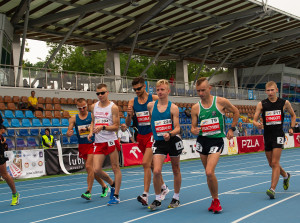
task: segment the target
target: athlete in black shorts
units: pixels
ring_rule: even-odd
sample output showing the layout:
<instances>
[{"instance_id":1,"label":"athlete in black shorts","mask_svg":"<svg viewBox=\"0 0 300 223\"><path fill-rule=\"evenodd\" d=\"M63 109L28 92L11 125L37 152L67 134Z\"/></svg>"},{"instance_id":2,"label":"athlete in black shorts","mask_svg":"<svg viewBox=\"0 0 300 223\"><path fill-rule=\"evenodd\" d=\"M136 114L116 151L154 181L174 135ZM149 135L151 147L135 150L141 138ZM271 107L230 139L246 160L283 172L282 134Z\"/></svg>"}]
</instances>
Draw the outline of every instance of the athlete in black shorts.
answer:
<instances>
[{"instance_id":1,"label":"athlete in black shorts","mask_svg":"<svg viewBox=\"0 0 300 223\"><path fill-rule=\"evenodd\" d=\"M289 184L290 174L285 171L280 165L280 159L282 150L284 146L285 139L285 135L283 131L284 110L286 110L290 113L291 117L291 127L289 130L289 134L292 135L294 131L296 116L292 107L289 101L280 98L276 95L278 91L277 84L273 81L267 82L265 87L268 98L258 103L254 117L253 123L256 127L260 129L264 128L264 132L265 152L269 165L272 169L272 174L271 187L266 192L270 199L275 199L275 191L280 175L284 177L283 186L284 190L288 190ZM263 123L258 121L260 113L262 116Z\"/></svg>"}]
</instances>

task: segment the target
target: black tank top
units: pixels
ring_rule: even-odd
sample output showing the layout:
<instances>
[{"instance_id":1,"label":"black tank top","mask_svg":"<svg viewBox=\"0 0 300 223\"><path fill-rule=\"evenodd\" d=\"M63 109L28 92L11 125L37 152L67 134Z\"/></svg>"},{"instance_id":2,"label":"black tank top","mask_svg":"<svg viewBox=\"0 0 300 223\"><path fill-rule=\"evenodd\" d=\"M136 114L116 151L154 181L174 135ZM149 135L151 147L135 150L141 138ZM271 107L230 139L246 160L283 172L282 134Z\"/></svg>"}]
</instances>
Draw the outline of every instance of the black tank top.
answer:
<instances>
[{"instance_id":1,"label":"black tank top","mask_svg":"<svg viewBox=\"0 0 300 223\"><path fill-rule=\"evenodd\" d=\"M273 103L268 99L262 100L262 114L264 129L264 135L269 135L275 133L283 133L283 129L284 113L283 108L285 104L286 100L277 97L277 101Z\"/></svg>"}]
</instances>

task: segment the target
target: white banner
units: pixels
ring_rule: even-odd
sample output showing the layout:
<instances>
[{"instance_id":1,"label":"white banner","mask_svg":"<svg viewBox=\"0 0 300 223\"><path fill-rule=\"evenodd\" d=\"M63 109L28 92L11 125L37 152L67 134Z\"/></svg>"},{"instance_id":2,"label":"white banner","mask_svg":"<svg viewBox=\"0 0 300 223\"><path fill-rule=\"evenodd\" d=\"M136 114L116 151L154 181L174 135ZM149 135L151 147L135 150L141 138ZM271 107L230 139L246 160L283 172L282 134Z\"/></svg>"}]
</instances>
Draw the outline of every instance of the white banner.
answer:
<instances>
[{"instance_id":1,"label":"white banner","mask_svg":"<svg viewBox=\"0 0 300 223\"><path fill-rule=\"evenodd\" d=\"M290 136L287 132L285 135L285 141L284 148L290 148L295 147L294 138L294 136Z\"/></svg>"},{"instance_id":2,"label":"white banner","mask_svg":"<svg viewBox=\"0 0 300 223\"><path fill-rule=\"evenodd\" d=\"M183 140L184 150L183 150L181 155L180 156L180 160L183 160L196 158L200 158L200 154L195 150L196 146L196 140Z\"/></svg>"},{"instance_id":3,"label":"white banner","mask_svg":"<svg viewBox=\"0 0 300 223\"><path fill-rule=\"evenodd\" d=\"M33 150L27 150L7 151L6 153L9 160L6 162L7 170L12 177L17 178L28 178L39 177L45 175L46 175L45 167L44 150L42 149L37 149Z\"/></svg>"}]
</instances>

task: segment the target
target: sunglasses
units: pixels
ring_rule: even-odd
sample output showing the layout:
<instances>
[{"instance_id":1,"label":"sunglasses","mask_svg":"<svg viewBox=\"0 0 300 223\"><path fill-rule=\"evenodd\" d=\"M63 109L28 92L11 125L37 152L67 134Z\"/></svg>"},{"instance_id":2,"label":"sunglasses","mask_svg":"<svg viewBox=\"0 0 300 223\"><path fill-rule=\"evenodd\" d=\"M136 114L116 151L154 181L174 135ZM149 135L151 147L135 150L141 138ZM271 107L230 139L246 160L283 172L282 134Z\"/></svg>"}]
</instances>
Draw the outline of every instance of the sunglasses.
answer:
<instances>
[{"instance_id":1,"label":"sunglasses","mask_svg":"<svg viewBox=\"0 0 300 223\"><path fill-rule=\"evenodd\" d=\"M132 89L135 91L140 91L143 87L142 85L141 87L135 88Z\"/></svg>"},{"instance_id":2,"label":"sunglasses","mask_svg":"<svg viewBox=\"0 0 300 223\"><path fill-rule=\"evenodd\" d=\"M103 95L108 91L103 91L105 92L96 92L96 94L97 96L102 95Z\"/></svg>"},{"instance_id":3,"label":"sunglasses","mask_svg":"<svg viewBox=\"0 0 300 223\"><path fill-rule=\"evenodd\" d=\"M88 107L86 106L82 106L84 107L76 107L79 109L84 109Z\"/></svg>"}]
</instances>

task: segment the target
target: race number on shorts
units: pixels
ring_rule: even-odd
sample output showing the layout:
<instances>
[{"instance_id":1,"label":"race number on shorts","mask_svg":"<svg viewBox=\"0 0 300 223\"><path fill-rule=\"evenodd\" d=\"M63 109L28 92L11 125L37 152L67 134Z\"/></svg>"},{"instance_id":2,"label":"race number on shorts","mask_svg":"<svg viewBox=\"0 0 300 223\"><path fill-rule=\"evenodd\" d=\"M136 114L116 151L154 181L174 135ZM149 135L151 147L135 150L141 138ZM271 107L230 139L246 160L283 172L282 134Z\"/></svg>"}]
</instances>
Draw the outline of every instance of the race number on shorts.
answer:
<instances>
[{"instance_id":1,"label":"race number on shorts","mask_svg":"<svg viewBox=\"0 0 300 223\"><path fill-rule=\"evenodd\" d=\"M284 144L284 137L277 137L277 144Z\"/></svg>"},{"instance_id":2,"label":"race number on shorts","mask_svg":"<svg viewBox=\"0 0 300 223\"><path fill-rule=\"evenodd\" d=\"M108 141L108 146L111 147L109 146L114 146L115 144L115 142L113 141Z\"/></svg>"}]
</instances>

